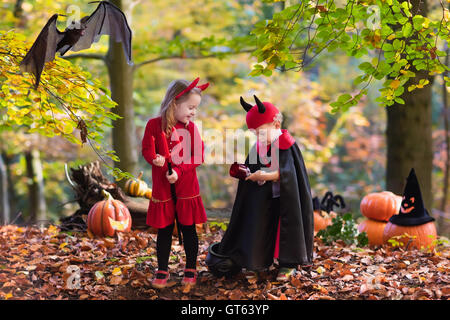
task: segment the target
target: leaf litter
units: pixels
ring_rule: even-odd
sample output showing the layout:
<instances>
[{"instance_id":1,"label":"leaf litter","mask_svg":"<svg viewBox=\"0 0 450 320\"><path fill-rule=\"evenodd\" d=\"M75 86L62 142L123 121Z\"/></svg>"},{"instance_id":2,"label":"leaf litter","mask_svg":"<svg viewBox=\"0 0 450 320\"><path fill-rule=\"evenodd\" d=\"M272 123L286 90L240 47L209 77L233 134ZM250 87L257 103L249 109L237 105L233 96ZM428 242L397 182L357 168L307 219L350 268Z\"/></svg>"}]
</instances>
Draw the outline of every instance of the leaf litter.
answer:
<instances>
[{"instance_id":1,"label":"leaf litter","mask_svg":"<svg viewBox=\"0 0 450 320\"><path fill-rule=\"evenodd\" d=\"M326 246L319 238L315 238L313 265L307 268L299 267L295 275L287 282L276 282L277 268L273 267L258 273L258 278L248 279L241 273L230 279L215 277L209 273L205 261L209 244L221 240L224 230L209 228L207 233L199 234L198 280L195 286L182 286L181 281L183 274L185 257L183 247L178 244L178 240L174 237L169 265L171 276L171 286L164 289L153 289L151 283L157 264L155 235L145 230L136 230L110 238L98 238L86 232L61 232L58 227L52 225L47 228L21 227L13 225L0 226L0 299L15 299L22 300L35 299L74 300L138 299L153 300L189 299L214 300L344 300L450 300L450 248L446 246L429 251L394 249L386 246L361 248L338 241Z\"/></svg>"}]
</instances>

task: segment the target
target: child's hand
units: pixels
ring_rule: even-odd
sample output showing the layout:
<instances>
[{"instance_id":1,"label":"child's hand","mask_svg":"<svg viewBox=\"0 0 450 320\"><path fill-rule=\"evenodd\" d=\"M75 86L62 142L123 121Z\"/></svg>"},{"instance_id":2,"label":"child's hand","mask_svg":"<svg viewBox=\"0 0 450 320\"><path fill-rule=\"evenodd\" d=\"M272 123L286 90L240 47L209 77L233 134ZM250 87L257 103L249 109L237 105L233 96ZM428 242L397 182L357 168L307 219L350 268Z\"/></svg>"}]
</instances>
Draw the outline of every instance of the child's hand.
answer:
<instances>
[{"instance_id":1,"label":"child's hand","mask_svg":"<svg viewBox=\"0 0 450 320\"><path fill-rule=\"evenodd\" d=\"M245 180L250 180L256 182L261 182L265 181L264 171L263 173L261 170L258 170L256 171L248 176L247 176Z\"/></svg>"},{"instance_id":2,"label":"child's hand","mask_svg":"<svg viewBox=\"0 0 450 320\"><path fill-rule=\"evenodd\" d=\"M161 155L157 154L155 160L154 158L153 163L155 166L162 167L164 165L165 161L165 157L164 157Z\"/></svg>"},{"instance_id":3,"label":"child's hand","mask_svg":"<svg viewBox=\"0 0 450 320\"><path fill-rule=\"evenodd\" d=\"M175 170L173 170L172 173L172 175L169 175L169 171L166 172L166 177L168 180L170 184L172 184L174 183L178 180L178 176Z\"/></svg>"}]
</instances>

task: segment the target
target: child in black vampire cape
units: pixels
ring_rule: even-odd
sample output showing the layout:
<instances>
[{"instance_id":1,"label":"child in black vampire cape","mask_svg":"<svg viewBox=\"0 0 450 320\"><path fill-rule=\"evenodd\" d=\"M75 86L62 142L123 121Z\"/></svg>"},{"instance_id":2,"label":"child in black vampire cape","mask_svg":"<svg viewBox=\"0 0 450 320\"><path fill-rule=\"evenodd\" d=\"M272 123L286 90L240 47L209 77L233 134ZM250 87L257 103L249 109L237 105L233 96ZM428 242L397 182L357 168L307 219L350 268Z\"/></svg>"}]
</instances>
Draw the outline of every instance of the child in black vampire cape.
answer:
<instances>
[{"instance_id":1,"label":"child in black vampire cape","mask_svg":"<svg viewBox=\"0 0 450 320\"><path fill-rule=\"evenodd\" d=\"M248 128L255 131L257 135L257 142L250 152L245 162L251 173L246 178L239 181L237 192L229 225L217 250L219 254L227 256L237 265L250 271L247 277L256 276L256 272L268 268L273 262L276 257L279 262L278 281L287 281L295 271L298 265L311 265L313 256L313 240L314 234L313 205L307 173L301 152L294 139L287 130L281 129L281 114L275 106L268 102L262 102L255 96L256 105L252 106L241 99L241 104L247 112L246 119Z\"/></svg>"}]
</instances>

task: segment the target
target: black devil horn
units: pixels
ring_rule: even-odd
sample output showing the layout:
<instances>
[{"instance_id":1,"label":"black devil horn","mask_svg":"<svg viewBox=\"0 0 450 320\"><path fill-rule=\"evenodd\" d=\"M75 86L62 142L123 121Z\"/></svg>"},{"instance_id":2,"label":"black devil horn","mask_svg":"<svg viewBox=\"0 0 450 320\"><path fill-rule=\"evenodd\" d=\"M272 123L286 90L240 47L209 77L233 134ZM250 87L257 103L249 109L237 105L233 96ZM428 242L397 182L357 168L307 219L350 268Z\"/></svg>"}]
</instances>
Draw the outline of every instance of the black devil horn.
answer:
<instances>
[{"instance_id":1,"label":"black devil horn","mask_svg":"<svg viewBox=\"0 0 450 320\"><path fill-rule=\"evenodd\" d=\"M241 96L240 98L240 102L245 111L248 112L253 106L249 104L246 102L245 101Z\"/></svg>"},{"instance_id":2,"label":"black devil horn","mask_svg":"<svg viewBox=\"0 0 450 320\"><path fill-rule=\"evenodd\" d=\"M254 98L258 107L259 114L260 113L264 113L266 109L263 103L258 99L256 95L254 95Z\"/></svg>"}]
</instances>

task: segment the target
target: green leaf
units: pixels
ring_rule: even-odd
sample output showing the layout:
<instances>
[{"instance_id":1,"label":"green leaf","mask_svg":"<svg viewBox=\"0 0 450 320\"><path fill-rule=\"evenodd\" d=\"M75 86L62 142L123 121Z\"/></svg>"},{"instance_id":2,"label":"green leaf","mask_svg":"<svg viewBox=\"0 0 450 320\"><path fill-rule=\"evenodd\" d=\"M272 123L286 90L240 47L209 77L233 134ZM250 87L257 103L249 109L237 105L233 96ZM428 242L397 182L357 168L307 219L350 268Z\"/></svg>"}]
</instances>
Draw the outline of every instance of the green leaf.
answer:
<instances>
[{"instance_id":1,"label":"green leaf","mask_svg":"<svg viewBox=\"0 0 450 320\"><path fill-rule=\"evenodd\" d=\"M406 38L410 37L413 31L413 28L410 22L407 22L407 23L403 25L402 29L402 33L405 38Z\"/></svg>"},{"instance_id":2,"label":"green leaf","mask_svg":"<svg viewBox=\"0 0 450 320\"><path fill-rule=\"evenodd\" d=\"M95 277L97 281L105 277L104 276L104 275L102 271L98 271L98 269L95 273Z\"/></svg>"},{"instance_id":3,"label":"green leaf","mask_svg":"<svg viewBox=\"0 0 450 320\"><path fill-rule=\"evenodd\" d=\"M337 101L342 103L346 102L352 98L352 96L350 94L346 93L347 94L343 94L339 96Z\"/></svg>"},{"instance_id":4,"label":"green leaf","mask_svg":"<svg viewBox=\"0 0 450 320\"><path fill-rule=\"evenodd\" d=\"M256 69L252 70L249 74L249 76L256 77L256 76L260 76L262 74L262 70L260 69Z\"/></svg>"},{"instance_id":5,"label":"green leaf","mask_svg":"<svg viewBox=\"0 0 450 320\"><path fill-rule=\"evenodd\" d=\"M272 74L272 70L266 68L266 69L263 70L262 74L268 77L270 77Z\"/></svg>"},{"instance_id":6,"label":"green leaf","mask_svg":"<svg viewBox=\"0 0 450 320\"><path fill-rule=\"evenodd\" d=\"M396 49L396 51L400 49L402 45L402 42L400 40L396 39L393 42L393 47L395 51Z\"/></svg>"},{"instance_id":7,"label":"green leaf","mask_svg":"<svg viewBox=\"0 0 450 320\"><path fill-rule=\"evenodd\" d=\"M372 69L372 64L368 62L364 62L362 63L357 67L360 69L367 72L371 67Z\"/></svg>"},{"instance_id":8,"label":"green leaf","mask_svg":"<svg viewBox=\"0 0 450 320\"><path fill-rule=\"evenodd\" d=\"M396 99L395 97L395 102L399 103L400 104L405 104L405 102L402 98L398 97Z\"/></svg>"},{"instance_id":9,"label":"green leaf","mask_svg":"<svg viewBox=\"0 0 450 320\"><path fill-rule=\"evenodd\" d=\"M425 20L423 16L421 15L416 15L411 19L413 19L414 29L417 30L421 30L423 27L423 23Z\"/></svg>"},{"instance_id":10,"label":"green leaf","mask_svg":"<svg viewBox=\"0 0 450 320\"><path fill-rule=\"evenodd\" d=\"M356 86L365 81L366 81L365 75L361 75L359 76L353 80L353 84Z\"/></svg>"}]
</instances>

